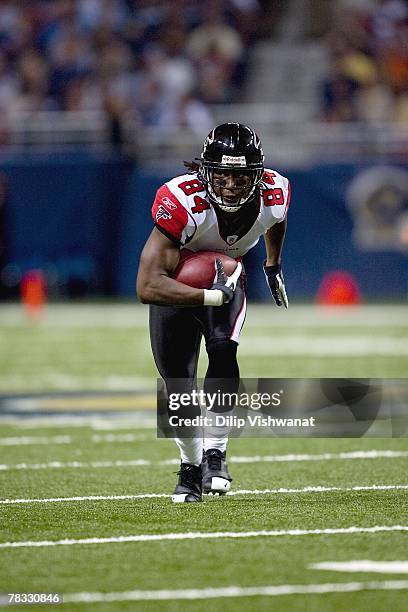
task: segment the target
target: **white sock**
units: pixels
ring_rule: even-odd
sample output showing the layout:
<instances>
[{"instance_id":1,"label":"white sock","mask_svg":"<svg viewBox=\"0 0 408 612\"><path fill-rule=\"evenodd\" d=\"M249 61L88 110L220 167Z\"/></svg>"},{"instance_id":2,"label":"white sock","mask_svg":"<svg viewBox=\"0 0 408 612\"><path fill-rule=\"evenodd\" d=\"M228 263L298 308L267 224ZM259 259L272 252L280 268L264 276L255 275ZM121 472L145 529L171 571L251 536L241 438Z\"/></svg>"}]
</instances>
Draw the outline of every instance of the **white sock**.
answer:
<instances>
[{"instance_id":1,"label":"white sock","mask_svg":"<svg viewBox=\"0 0 408 612\"><path fill-rule=\"evenodd\" d=\"M204 428L204 450L206 451L210 449L217 449L221 451L221 452L225 452L227 446L230 427L229 425L210 425ZM222 416L229 417L233 414L233 411L229 411L221 414ZM209 412L208 415L214 414Z\"/></svg>"},{"instance_id":2,"label":"white sock","mask_svg":"<svg viewBox=\"0 0 408 612\"><path fill-rule=\"evenodd\" d=\"M179 449L182 463L187 463L192 464L198 466L202 464L203 442L202 437L194 437L192 438L175 438L175 441Z\"/></svg>"},{"instance_id":3,"label":"white sock","mask_svg":"<svg viewBox=\"0 0 408 612\"><path fill-rule=\"evenodd\" d=\"M226 438L222 438L216 437L217 438L206 437L204 440L204 450L206 451L210 449L217 449L221 451L222 452L226 452L226 449L228 441L228 434L224 437Z\"/></svg>"}]
</instances>

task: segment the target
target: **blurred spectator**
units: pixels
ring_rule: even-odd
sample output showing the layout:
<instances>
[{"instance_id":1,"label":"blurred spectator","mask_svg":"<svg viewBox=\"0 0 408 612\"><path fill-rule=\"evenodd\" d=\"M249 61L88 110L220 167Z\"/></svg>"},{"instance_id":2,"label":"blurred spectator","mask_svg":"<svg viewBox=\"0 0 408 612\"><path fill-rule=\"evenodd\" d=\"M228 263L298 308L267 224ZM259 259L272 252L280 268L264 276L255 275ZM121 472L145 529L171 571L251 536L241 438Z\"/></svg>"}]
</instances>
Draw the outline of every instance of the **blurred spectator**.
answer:
<instances>
[{"instance_id":1,"label":"blurred spectator","mask_svg":"<svg viewBox=\"0 0 408 612\"><path fill-rule=\"evenodd\" d=\"M396 35L396 31L401 23L403 23L408 18L408 8L406 2L403 0L379 0L379 1L373 11L372 18L372 32L377 45L381 47L386 46L394 40Z\"/></svg>"},{"instance_id":2,"label":"blurred spectator","mask_svg":"<svg viewBox=\"0 0 408 612\"><path fill-rule=\"evenodd\" d=\"M168 109L161 114L160 121L160 126L164 128L173 127L180 127L202 139L210 132L214 125L214 119L208 107L192 92L186 94L180 98L177 105Z\"/></svg>"},{"instance_id":3,"label":"blurred spectator","mask_svg":"<svg viewBox=\"0 0 408 612\"><path fill-rule=\"evenodd\" d=\"M358 87L356 81L347 76L343 71L341 63L338 59L334 59L331 66L330 75L323 84L322 89L322 120L329 122L346 122L355 120L357 116L356 111L355 95Z\"/></svg>"},{"instance_id":4,"label":"blurred spectator","mask_svg":"<svg viewBox=\"0 0 408 612\"><path fill-rule=\"evenodd\" d=\"M394 116L395 121L403 125L408 125L408 92L407 90L396 97L395 103Z\"/></svg>"},{"instance_id":5,"label":"blurred spectator","mask_svg":"<svg viewBox=\"0 0 408 612\"><path fill-rule=\"evenodd\" d=\"M15 98L20 85L20 82L18 74L7 60L6 52L0 50L0 108L4 109L10 106Z\"/></svg>"},{"instance_id":6,"label":"blurred spectator","mask_svg":"<svg viewBox=\"0 0 408 612\"><path fill-rule=\"evenodd\" d=\"M211 0L205 6L203 23L190 34L186 43L187 52L194 61L196 66L201 96L209 103L229 102L232 97L231 86L236 72L243 57L244 46L240 34L226 22L224 10L224 3Z\"/></svg>"},{"instance_id":7,"label":"blurred spectator","mask_svg":"<svg viewBox=\"0 0 408 612\"><path fill-rule=\"evenodd\" d=\"M196 60L205 55L210 49L215 47L225 58L233 62L239 60L243 51L243 45L241 37L237 31L227 24L224 11L224 3L213 0L211 0L205 5L203 23L191 33L187 41L187 49L192 58Z\"/></svg>"},{"instance_id":8,"label":"blurred spectator","mask_svg":"<svg viewBox=\"0 0 408 612\"><path fill-rule=\"evenodd\" d=\"M50 56L52 69L50 77L49 86L50 95L55 99L59 107L64 110L64 101L65 89L69 85L70 81L86 73L91 64L91 51L86 40L82 37L73 28L69 27L57 37L50 49Z\"/></svg>"},{"instance_id":9,"label":"blurred spectator","mask_svg":"<svg viewBox=\"0 0 408 612\"><path fill-rule=\"evenodd\" d=\"M195 120L187 117L211 117L211 104L233 102L243 88L249 47L278 21L287 4L283 0L109 0L0 0L0 109L2 113L0 142L8 142L4 128L11 113L51 110L84 111L106 111L115 126L120 114L127 117L131 113L146 126L186 125L194 131ZM306 35L329 29L326 41L331 55L330 67L321 88L321 117L327 121L406 121L408 113L408 4L403 0L304 0L310 25L305 27Z\"/></svg>"},{"instance_id":10,"label":"blurred spectator","mask_svg":"<svg viewBox=\"0 0 408 612\"><path fill-rule=\"evenodd\" d=\"M119 0L78 0L76 7L76 20L81 30L87 32L91 32L100 27L106 27L115 32L119 32L124 24L129 12L129 8L126 3Z\"/></svg>"},{"instance_id":11,"label":"blurred spectator","mask_svg":"<svg viewBox=\"0 0 408 612\"><path fill-rule=\"evenodd\" d=\"M385 77L387 81L397 94L401 92L407 91L408 85L408 19L403 22L400 22L396 28L394 37L384 49L379 58L379 62L383 69Z\"/></svg>"},{"instance_id":12,"label":"blurred spectator","mask_svg":"<svg viewBox=\"0 0 408 612\"><path fill-rule=\"evenodd\" d=\"M194 69L188 58L184 56L183 49L184 43L186 36L185 28L180 22L169 29L165 26L160 37L161 43L161 51L159 54L159 61L156 65L154 74L160 94L157 106L159 114L170 111L175 111L183 97L193 90L196 83L196 77Z\"/></svg>"},{"instance_id":13,"label":"blurred spectator","mask_svg":"<svg viewBox=\"0 0 408 612\"><path fill-rule=\"evenodd\" d=\"M49 66L45 59L36 51L32 49L23 52L19 58L17 64L19 83L19 87L12 105L12 111L28 111L33 112L52 108L52 102L48 97Z\"/></svg>"},{"instance_id":14,"label":"blurred spectator","mask_svg":"<svg viewBox=\"0 0 408 612\"><path fill-rule=\"evenodd\" d=\"M66 110L70 111L116 109L112 114L116 117L119 107L124 114L134 112L147 125L167 125L171 119L193 125L195 120L185 119L192 116L211 116L206 104L231 101L233 90L243 77L245 49L257 35L261 10L258 0L233 0L203 3L197 0L4 0L0 4L0 108L4 113L21 111Z\"/></svg>"},{"instance_id":15,"label":"blurred spectator","mask_svg":"<svg viewBox=\"0 0 408 612\"><path fill-rule=\"evenodd\" d=\"M369 123L382 122L386 122L393 118L395 103L393 94L389 87L382 81L377 73L372 79L368 80L359 87L356 98L356 117L360 120Z\"/></svg>"},{"instance_id":16,"label":"blurred spectator","mask_svg":"<svg viewBox=\"0 0 408 612\"><path fill-rule=\"evenodd\" d=\"M63 94L61 98L61 105L64 110L69 111L99 111L103 110L104 104L104 92L98 79L91 73L86 75L81 75L71 79L65 86L63 90Z\"/></svg>"},{"instance_id":17,"label":"blurred spectator","mask_svg":"<svg viewBox=\"0 0 408 612\"><path fill-rule=\"evenodd\" d=\"M204 55L196 61L196 65L199 78L199 91L201 96L204 101L210 104L215 103L226 103L232 100L232 87L234 68L233 64L215 45L209 47Z\"/></svg>"},{"instance_id":18,"label":"blurred spectator","mask_svg":"<svg viewBox=\"0 0 408 612\"><path fill-rule=\"evenodd\" d=\"M328 74L322 88L321 106L323 119L331 121L405 121L407 117L408 95L408 8L406 3L401 0L360 0L356 2L344 0L337 3L335 11L335 25L327 38L332 58Z\"/></svg>"},{"instance_id":19,"label":"blurred spectator","mask_svg":"<svg viewBox=\"0 0 408 612\"><path fill-rule=\"evenodd\" d=\"M181 99L192 90L195 84L195 76L191 64L179 54L172 55L170 48L167 55L162 48L154 47L145 53L143 71L136 76L137 84L135 94L136 109L140 112L145 123L152 125L158 125L162 122L161 117L163 113L175 113Z\"/></svg>"}]
</instances>

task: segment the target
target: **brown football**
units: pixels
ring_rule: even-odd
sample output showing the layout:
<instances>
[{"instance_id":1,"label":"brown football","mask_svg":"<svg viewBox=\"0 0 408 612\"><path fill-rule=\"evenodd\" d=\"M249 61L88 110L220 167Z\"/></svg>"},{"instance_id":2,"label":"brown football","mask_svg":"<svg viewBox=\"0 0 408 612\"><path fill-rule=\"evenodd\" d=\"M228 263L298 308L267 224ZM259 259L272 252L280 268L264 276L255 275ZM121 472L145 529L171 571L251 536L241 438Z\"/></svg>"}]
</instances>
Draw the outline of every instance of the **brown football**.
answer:
<instances>
[{"instance_id":1,"label":"brown football","mask_svg":"<svg viewBox=\"0 0 408 612\"><path fill-rule=\"evenodd\" d=\"M173 278L191 287L203 289L209 289L213 285L215 277L215 259L220 259L227 277L233 273L237 265L237 261L229 256L216 252L209 251L195 252L184 249L180 253L180 261L173 275Z\"/></svg>"}]
</instances>

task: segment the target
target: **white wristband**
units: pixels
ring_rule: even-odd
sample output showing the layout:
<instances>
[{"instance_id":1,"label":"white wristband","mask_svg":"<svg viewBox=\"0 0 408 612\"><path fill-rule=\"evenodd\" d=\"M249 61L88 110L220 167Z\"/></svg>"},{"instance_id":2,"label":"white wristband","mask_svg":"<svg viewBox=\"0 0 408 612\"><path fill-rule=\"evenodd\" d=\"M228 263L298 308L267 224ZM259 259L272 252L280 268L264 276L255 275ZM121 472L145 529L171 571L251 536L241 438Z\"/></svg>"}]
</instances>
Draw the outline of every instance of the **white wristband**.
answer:
<instances>
[{"instance_id":1,"label":"white wristband","mask_svg":"<svg viewBox=\"0 0 408 612\"><path fill-rule=\"evenodd\" d=\"M209 289L211 290L204 289L204 300L203 304L206 306L221 306L224 302L224 296L222 291L218 289Z\"/></svg>"}]
</instances>

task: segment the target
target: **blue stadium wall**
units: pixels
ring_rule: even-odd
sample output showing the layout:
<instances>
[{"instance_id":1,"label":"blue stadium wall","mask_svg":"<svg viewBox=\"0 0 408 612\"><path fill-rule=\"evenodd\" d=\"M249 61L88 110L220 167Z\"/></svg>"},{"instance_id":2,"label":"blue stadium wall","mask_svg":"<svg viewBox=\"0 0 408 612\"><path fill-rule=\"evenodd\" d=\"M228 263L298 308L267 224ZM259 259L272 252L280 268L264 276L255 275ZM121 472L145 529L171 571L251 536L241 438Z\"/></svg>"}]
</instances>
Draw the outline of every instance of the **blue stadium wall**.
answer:
<instances>
[{"instance_id":1,"label":"blue stadium wall","mask_svg":"<svg viewBox=\"0 0 408 612\"><path fill-rule=\"evenodd\" d=\"M156 189L169 177L153 173L118 155L98 155L86 153L67 155L24 155L0 160L0 179L7 184L6 209L6 230L7 258L13 269L19 269L23 272L35 268L44 269L50 277L58 277L62 286L79 283L87 293L130 297L134 295L135 276L142 247L152 227L150 208ZM333 270L343 270L355 275L364 297L382 297L404 298L408 295L407 256L401 252L390 250L364 252L352 241L353 221L346 203L346 192L354 177L368 166L347 164L324 165L320 164L306 169L277 169L290 178L292 186L292 200L289 211L289 225L284 252L284 269L289 294L293 298L314 299L323 275ZM269 297L262 273L263 247L261 242L245 259L248 273L250 298L261 300ZM181 165L174 173L183 172Z\"/></svg>"}]
</instances>

